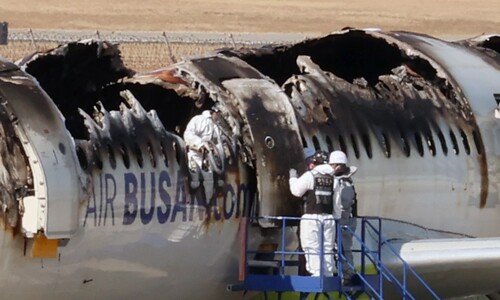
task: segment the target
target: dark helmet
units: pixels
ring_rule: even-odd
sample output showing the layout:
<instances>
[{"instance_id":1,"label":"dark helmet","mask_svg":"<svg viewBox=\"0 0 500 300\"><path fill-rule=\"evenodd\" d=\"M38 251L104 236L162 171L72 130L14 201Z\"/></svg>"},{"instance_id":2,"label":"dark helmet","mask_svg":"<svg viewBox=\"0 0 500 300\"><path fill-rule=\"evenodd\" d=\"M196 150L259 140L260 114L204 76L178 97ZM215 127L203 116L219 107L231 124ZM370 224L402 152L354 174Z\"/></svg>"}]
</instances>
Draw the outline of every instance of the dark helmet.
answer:
<instances>
[{"instance_id":1,"label":"dark helmet","mask_svg":"<svg viewBox=\"0 0 500 300\"><path fill-rule=\"evenodd\" d=\"M327 163L328 161L328 154L326 151L318 150L314 155L312 161L314 165L318 165Z\"/></svg>"}]
</instances>

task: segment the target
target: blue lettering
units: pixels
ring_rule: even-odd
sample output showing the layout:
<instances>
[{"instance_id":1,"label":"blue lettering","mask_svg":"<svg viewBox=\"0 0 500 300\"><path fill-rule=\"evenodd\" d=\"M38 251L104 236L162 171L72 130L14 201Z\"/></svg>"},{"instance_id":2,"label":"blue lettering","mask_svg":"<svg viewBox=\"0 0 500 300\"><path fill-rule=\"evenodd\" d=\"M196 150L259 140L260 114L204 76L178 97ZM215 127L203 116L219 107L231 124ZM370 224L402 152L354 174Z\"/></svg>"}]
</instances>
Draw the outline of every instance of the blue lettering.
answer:
<instances>
[{"instance_id":1,"label":"blue lettering","mask_svg":"<svg viewBox=\"0 0 500 300\"><path fill-rule=\"evenodd\" d=\"M151 196L150 198L151 200L149 212L146 213L145 208L146 205L145 200L145 174L141 172L141 207L140 212L141 220L143 224L148 224L152 219L154 213L155 205L155 196L156 192L155 183L155 176L154 172L151 172L151 187L150 192L151 190Z\"/></svg>"},{"instance_id":2,"label":"blue lettering","mask_svg":"<svg viewBox=\"0 0 500 300\"><path fill-rule=\"evenodd\" d=\"M99 220L98 225L101 226L102 213L103 201L103 188L102 175L99 176L100 192L100 197L99 214Z\"/></svg>"},{"instance_id":3,"label":"blue lettering","mask_svg":"<svg viewBox=\"0 0 500 300\"><path fill-rule=\"evenodd\" d=\"M105 225L107 216L108 209L108 205L110 206L112 219L112 225L115 225L114 216L114 211L113 202L116 196L116 182L112 174L105 174L105 196L106 194L105 201L105 209L104 220L103 225ZM110 186L108 185L108 181L111 181L112 185L113 192L111 198L108 194L108 190L110 190Z\"/></svg>"},{"instance_id":4,"label":"blue lettering","mask_svg":"<svg viewBox=\"0 0 500 300\"><path fill-rule=\"evenodd\" d=\"M226 219L230 219L232 215L234 210L235 204L234 202L235 194L234 190L232 186L228 184L225 188L227 190L226 191L224 195L223 210L225 220ZM228 201L229 199L230 205L230 209L231 210L227 211Z\"/></svg>"},{"instance_id":5,"label":"blue lettering","mask_svg":"<svg viewBox=\"0 0 500 300\"><path fill-rule=\"evenodd\" d=\"M133 223L137 215L138 200L136 195L137 193L137 179L133 173L124 173L125 191L125 203L124 208L123 225L129 225ZM131 206L133 206L133 210L131 212Z\"/></svg>"},{"instance_id":6,"label":"blue lettering","mask_svg":"<svg viewBox=\"0 0 500 300\"><path fill-rule=\"evenodd\" d=\"M159 176L159 183L158 187L159 191L159 195L162 202L165 206L165 211L164 213L159 205L157 208L157 214L158 220L160 224L164 224L168 219L170 213L171 205L171 198L167 191L167 189L163 187L165 183L167 188L171 187L171 183L170 178L167 172L166 171L162 171Z\"/></svg>"},{"instance_id":7,"label":"blue lettering","mask_svg":"<svg viewBox=\"0 0 500 300\"><path fill-rule=\"evenodd\" d=\"M186 179L181 171L177 171L177 182L171 178L167 170L157 172L149 172L150 178L143 172L136 174L130 172L124 174L124 209L122 225L132 225L139 217L143 225L151 224L157 217L159 225L169 222L190 222L194 220L210 220L221 221L240 217L246 214L252 201L252 189L244 183L237 185L226 184L222 193L214 194L211 199L207 199L207 195L201 188L190 194L186 186ZM86 226L89 216L94 215L94 226L100 226L101 217L104 217L103 225L107 224L108 211L112 222L115 226L114 201L120 193L116 191L121 184L115 179L113 174L107 173L100 177L101 193L101 199L100 208L97 207L96 193L93 189L94 198L89 199L83 226ZM175 196L171 195L175 191Z\"/></svg>"},{"instance_id":8,"label":"blue lettering","mask_svg":"<svg viewBox=\"0 0 500 300\"><path fill-rule=\"evenodd\" d=\"M184 185L184 180L181 171L179 171L177 175L178 181L177 180L176 190L176 194L174 208L173 207L171 222L175 222L175 219L178 212L182 212L182 221L185 222L187 218L186 213L186 191Z\"/></svg>"},{"instance_id":9,"label":"blue lettering","mask_svg":"<svg viewBox=\"0 0 500 300\"><path fill-rule=\"evenodd\" d=\"M97 214L95 196L95 189L96 188L92 187L92 198L91 196L87 204L87 208L85 217L83 225L85 228L87 221L88 215L90 214L94 214L94 226L97 226ZM93 207L90 206L93 201Z\"/></svg>"}]
</instances>

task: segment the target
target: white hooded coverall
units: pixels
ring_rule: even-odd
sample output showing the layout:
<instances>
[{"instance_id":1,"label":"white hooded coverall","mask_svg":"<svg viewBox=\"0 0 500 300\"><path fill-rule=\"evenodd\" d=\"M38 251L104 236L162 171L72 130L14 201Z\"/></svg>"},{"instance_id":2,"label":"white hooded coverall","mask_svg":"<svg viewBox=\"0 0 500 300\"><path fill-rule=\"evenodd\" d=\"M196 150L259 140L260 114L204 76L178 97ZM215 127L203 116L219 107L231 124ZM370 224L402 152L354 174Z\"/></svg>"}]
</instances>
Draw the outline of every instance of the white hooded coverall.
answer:
<instances>
[{"instance_id":1,"label":"white hooded coverall","mask_svg":"<svg viewBox=\"0 0 500 300\"><path fill-rule=\"evenodd\" d=\"M320 276L321 256L320 258L321 242L321 225L323 225L323 253L330 253L324 256L323 272L324 276L333 276L334 266L333 250L334 248L335 230L334 215L331 213L314 214L306 213L302 215L300 223L300 238L302 247L306 257L306 270L314 276ZM314 177L311 171L307 171L298 178L292 176L289 180L290 190L293 195L297 197L303 197L307 191L314 191ZM334 169L328 164L324 164L313 167L313 171L334 176ZM334 202L334 209L336 207Z\"/></svg>"},{"instance_id":2,"label":"white hooded coverall","mask_svg":"<svg viewBox=\"0 0 500 300\"><path fill-rule=\"evenodd\" d=\"M216 143L218 138L220 134L220 130L213 120L211 116L211 111L207 110L203 111L201 115L194 116L188 123L184 132L183 137L186 143L189 148L188 155L188 160L191 165L194 161L201 169L203 160L203 155L202 151L203 145L210 141Z\"/></svg>"}]
</instances>

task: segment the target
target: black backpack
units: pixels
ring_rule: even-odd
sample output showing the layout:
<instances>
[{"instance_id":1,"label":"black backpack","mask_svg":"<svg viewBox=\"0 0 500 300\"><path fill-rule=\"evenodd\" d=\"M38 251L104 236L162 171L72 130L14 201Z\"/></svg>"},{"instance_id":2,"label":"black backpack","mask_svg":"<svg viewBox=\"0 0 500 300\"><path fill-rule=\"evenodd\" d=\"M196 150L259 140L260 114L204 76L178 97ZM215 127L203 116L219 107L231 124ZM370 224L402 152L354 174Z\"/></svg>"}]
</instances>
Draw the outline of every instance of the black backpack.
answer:
<instances>
[{"instance_id":1,"label":"black backpack","mask_svg":"<svg viewBox=\"0 0 500 300\"><path fill-rule=\"evenodd\" d=\"M335 188L334 193L340 193L340 203L342 206L342 213L341 219L348 219L352 216L353 217L357 217L357 197L354 185L352 179L348 177L339 177L339 185Z\"/></svg>"}]
</instances>

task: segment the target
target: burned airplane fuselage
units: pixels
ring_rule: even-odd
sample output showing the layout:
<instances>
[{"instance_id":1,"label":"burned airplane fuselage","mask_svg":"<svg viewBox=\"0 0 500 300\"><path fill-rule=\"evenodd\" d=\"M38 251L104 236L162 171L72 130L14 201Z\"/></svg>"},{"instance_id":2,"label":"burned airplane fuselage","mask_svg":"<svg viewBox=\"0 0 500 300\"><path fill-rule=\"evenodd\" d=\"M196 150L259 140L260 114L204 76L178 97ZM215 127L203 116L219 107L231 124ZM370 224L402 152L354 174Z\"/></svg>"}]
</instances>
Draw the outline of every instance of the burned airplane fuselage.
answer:
<instances>
[{"instance_id":1,"label":"burned airplane fuselage","mask_svg":"<svg viewBox=\"0 0 500 300\"><path fill-rule=\"evenodd\" d=\"M89 177L100 172L107 162L113 170L118 163L128 169L132 166L160 168L174 162L188 181L202 181L201 190L207 204L221 189L213 184L230 173L245 172L244 178L255 177L253 190L258 191L258 213L262 215L300 215L300 202L289 197L286 174L290 166L304 170L301 149L307 146L330 151L340 149L348 154L352 163L361 166L362 181L374 176L369 169L377 156L383 156L389 162L456 156L465 153L466 159L458 158L472 170L469 178L462 178L450 186L450 191L463 189L454 185L463 185L469 199L466 204L481 208L498 202L495 182L490 182L489 170L496 158L491 155L489 168L482 130L476 116L460 77L462 70L449 64L445 53L455 52L453 59L481 59L486 67L495 69L499 62L494 40L448 43L424 36L407 33L386 33L349 30L321 38L305 41L295 45L236 50L222 50L209 56L190 59L162 70L136 75L122 64L116 46L105 42L85 41L68 44L44 53L37 53L18 62L23 70L35 77L65 118L65 125L75 143L79 165ZM186 148L181 137L187 123L191 117L216 104L220 107L222 116L220 147L207 150L214 172L190 171L186 164ZM492 93L483 101L490 105L473 103L479 108L494 106ZM454 171L438 167L423 171L431 174ZM390 216L383 202L373 213ZM6 195L16 198L13 188L5 184ZM479 52L487 42L493 50L483 54ZM401 172L388 167L388 177ZM10 222L14 226L17 213L13 213ZM29 168L21 167L24 173L29 177ZM244 163L244 170L240 169L238 162Z\"/></svg>"},{"instance_id":2,"label":"burned airplane fuselage","mask_svg":"<svg viewBox=\"0 0 500 300\"><path fill-rule=\"evenodd\" d=\"M448 42L413 33L348 30L296 44L255 49L224 49L206 56L188 59L166 68L143 74L136 74L122 65L116 45L92 40L70 43L49 51L32 55L14 64L2 62L0 75L1 171L0 185L3 219L6 227L29 237L42 233L53 239L69 239L68 248L79 234L110 232L141 232L141 226L148 226L147 235L133 237L144 243L135 250L162 251L152 246L158 230L177 252L186 251L179 242L188 238L222 248L229 258L190 257L201 273L205 266L237 261L237 253L230 254L235 240L210 235L214 230L235 237L239 219L245 215L300 216L302 203L289 194L288 169L306 170L302 148L309 147L330 151L339 149L347 153L350 163L359 167L356 177L360 214L380 216L459 235L488 236L499 235L498 228L490 226L500 215L498 204L498 121L495 117L500 81L498 45L495 39ZM189 169L183 133L189 120L215 104L220 110L218 143L204 150L209 168ZM167 277L145 262L147 276ZM214 272L211 276L219 282L228 278ZM175 229L157 229L166 224L177 224ZM261 223L262 228L273 228L277 224ZM471 225L463 219L482 220ZM397 233L399 238L411 233ZM103 287L97 279L93 284Z\"/></svg>"}]
</instances>

